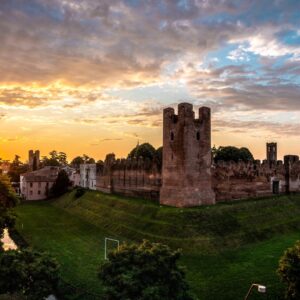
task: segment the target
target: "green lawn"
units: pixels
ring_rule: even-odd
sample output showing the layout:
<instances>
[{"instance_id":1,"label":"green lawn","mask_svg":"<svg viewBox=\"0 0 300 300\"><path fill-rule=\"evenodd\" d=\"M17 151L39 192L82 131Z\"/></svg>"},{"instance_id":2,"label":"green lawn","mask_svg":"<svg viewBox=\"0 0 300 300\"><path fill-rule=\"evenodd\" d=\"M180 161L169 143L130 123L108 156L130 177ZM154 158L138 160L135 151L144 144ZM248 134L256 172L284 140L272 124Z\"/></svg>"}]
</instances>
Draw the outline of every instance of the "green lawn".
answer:
<instances>
[{"instance_id":1,"label":"green lawn","mask_svg":"<svg viewBox=\"0 0 300 300\"><path fill-rule=\"evenodd\" d=\"M96 276L97 269L104 256L104 236L131 241L139 241L144 238L165 243L174 248L183 248L182 264L186 266L188 279L193 290L199 299L243 299L251 282L258 282L268 286L268 295L253 295L252 299L282 299L282 286L279 282L276 273L279 258L285 249L293 245L296 240L300 238L300 196L284 196L272 199L264 199L188 209L180 209L160 206L150 202L138 199L132 199L90 191L77 200L72 192L54 201L25 203L15 208L18 216L17 229L31 246L38 249L46 250L56 257L62 267L62 275L65 281L93 294L101 294L101 285ZM81 297L77 299L87 299L87 296Z\"/></svg>"}]
</instances>

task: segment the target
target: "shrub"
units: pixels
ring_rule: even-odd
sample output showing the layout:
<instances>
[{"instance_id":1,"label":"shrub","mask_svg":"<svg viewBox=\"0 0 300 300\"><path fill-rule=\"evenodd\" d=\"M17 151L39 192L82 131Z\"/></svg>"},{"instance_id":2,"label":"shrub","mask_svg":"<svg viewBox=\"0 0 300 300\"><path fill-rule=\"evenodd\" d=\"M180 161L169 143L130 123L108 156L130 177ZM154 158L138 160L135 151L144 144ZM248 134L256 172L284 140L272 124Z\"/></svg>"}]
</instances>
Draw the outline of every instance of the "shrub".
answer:
<instances>
[{"instance_id":1,"label":"shrub","mask_svg":"<svg viewBox=\"0 0 300 300\"><path fill-rule=\"evenodd\" d=\"M101 266L99 276L102 281L105 288L105 299L137 299L144 300L148 299L157 300L164 299L183 300L192 299L188 292L188 286L185 280L185 274L182 268L177 265L180 255L180 251L173 251L167 246L157 243L151 243L148 241L144 241L140 244L133 244L131 245L125 244L118 250L111 252L108 256L109 260Z\"/></svg>"},{"instance_id":2,"label":"shrub","mask_svg":"<svg viewBox=\"0 0 300 300\"><path fill-rule=\"evenodd\" d=\"M28 299L37 300L43 299L51 294L55 293L59 282L59 265L55 260L44 253L34 251L29 249L19 251L11 250L3 253L0 257L0 293L10 293L8 294L18 293L22 294L28 298Z\"/></svg>"},{"instance_id":3,"label":"shrub","mask_svg":"<svg viewBox=\"0 0 300 300\"><path fill-rule=\"evenodd\" d=\"M277 271L282 281L287 285L286 292L286 299L300 299L300 240L294 246L286 250L284 254L281 258L279 262L279 267Z\"/></svg>"},{"instance_id":4,"label":"shrub","mask_svg":"<svg viewBox=\"0 0 300 300\"><path fill-rule=\"evenodd\" d=\"M80 187L76 189L75 195L74 195L76 199L79 198L85 194L86 190L86 189Z\"/></svg>"}]
</instances>

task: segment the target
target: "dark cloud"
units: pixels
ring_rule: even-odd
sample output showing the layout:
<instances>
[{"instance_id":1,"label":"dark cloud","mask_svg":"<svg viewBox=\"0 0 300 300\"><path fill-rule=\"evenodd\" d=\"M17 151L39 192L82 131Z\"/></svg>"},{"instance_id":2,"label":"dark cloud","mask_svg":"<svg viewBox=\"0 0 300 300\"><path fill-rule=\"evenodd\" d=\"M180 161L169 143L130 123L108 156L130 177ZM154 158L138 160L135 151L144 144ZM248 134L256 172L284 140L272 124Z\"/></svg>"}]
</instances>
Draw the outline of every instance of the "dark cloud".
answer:
<instances>
[{"instance_id":1,"label":"dark cloud","mask_svg":"<svg viewBox=\"0 0 300 300\"><path fill-rule=\"evenodd\" d=\"M269 121L265 121L253 120L248 121L233 119L228 120L214 120L213 125L214 131L220 131L226 129L232 132L237 133L246 133L258 131L269 131L273 135L280 137L287 136L300 136L300 124L296 123L282 123Z\"/></svg>"},{"instance_id":2,"label":"dark cloud","mask_svg":"<svg viewBox=\"0 0 300 300\"><path fill-rule=\"evenodd\" d=\"M200 57L217 48L227 41L246 38L258 32L265 23L269 24L264 12L268 9L268 15L273 15L272 26L281 26L295 22L293 16L299 4L288 1L275 1L272 6L266 1L248 1L242 2L218 0L212 1L141 1L135 6L126 1L96 0L70 1L48 0L25 1L21 0L10 1L5 0L0 2L0 38L1 42L0 63L1 82L47 82L61 79L70 84L96 84L104 86L135 85L158 81L161 75L161 71L167 64L178 60L183 56L190 53ZM282 21L277 24L277 19Z\"/></svg>"},{"instance_id":3,"label":"dark cloud","mask_svg":"<svg viewBox=\"0 0 300 300\"><path fill-rule=\"evenodd\" d=\"M282 73L282 68L286 68L286 66L282 66L278 68L274 68L271 74L270 67L264 68L258 71L253 70L250 66L245 65L233 66L229 65L224 67L207 70L193 70L186 76L188 84L193 94L196 98L201 99L202 104L213 107L216 111L221 109L228 110L232 109L239 110L274 110L289 111L300 110L300 103L299 99L300 91L300 85L292 79L286 79L281 77ZM284 73L285 77L292 73L298 68L298 62L295 62L291 68ZM185 70L179 70L183 75Z\"/></svg>"}]
</instances>

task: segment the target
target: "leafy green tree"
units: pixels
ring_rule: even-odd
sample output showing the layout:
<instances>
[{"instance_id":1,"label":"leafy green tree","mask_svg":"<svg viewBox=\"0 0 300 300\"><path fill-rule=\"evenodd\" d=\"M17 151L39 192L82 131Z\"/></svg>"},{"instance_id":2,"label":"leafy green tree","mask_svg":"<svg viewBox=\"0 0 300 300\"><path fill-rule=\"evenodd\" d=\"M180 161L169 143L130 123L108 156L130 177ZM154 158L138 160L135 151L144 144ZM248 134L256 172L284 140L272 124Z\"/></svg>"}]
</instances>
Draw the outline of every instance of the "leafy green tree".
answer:
<instances>
[{"instance_id":1,"label":"leafy green tree","mask_svg":"<svg viewBox=\"0 0 300 300\"><path fill-rule=\"evenodd\" d=\"M11 294L16 293L22 294L28 299L37 300L44 299L51 294L55 294L59 281L59 266L57 262L46 254L27 249L19 251L13 250L4 252L0 256L0 294L7 293Z\"/></svg>"},{"instance_id":2,"label":"leafy green tree","mask_svg":"<svg viewBox=\"0 0 300 300\"><path fill-rule=\"evenodd\" d=\"M15 192L11 184L9 177L5 175L0 175L0 207L6 208L10 208L15 206L16 205L18 201L18 197L17 197Z\"/></svg>"},{"instance_id":3,"label":"leafy green tree","mask_svg":"<svg viewBox=\"0 0 300 300\"><path fill-rule=\"evenodd\" d=\"M69 187L71 184L68 175L65 170L61 170L58 174L58 176L56 180L51 189L51 193L50 194L55 197L59 196L67 192Z\"/></svg>"},{"instance_id":4,"label":"leafy green tree","mask_svg":"<svg viewBox=\"0 0 300 300\"><path fill-rule=\"evenodd\" d=\"M286 293L286 299L294 299L292 300L300 299L300 242L298 240L294 246L286 250L284 254L281 258L279 262L279 267L277 272L281 279L287 286Z\"/></svg>"},{"instance_id":5,"label":"leafy green tree","mask_svg":"<svg viewBox=\"0 0 300 300\"><path fill-rule=\"evenodd\" d=\"M252 154L248 148L244 147L243 147L239 149L240 151L240 159L246 162L247 161L253 161L254 159L254 158Z\"/></svg>"},{"instance_id":6,"label":"leafy green tree","mask_svg":"<svg viewBox=\"0 0 300 300\"><path fill-rule=\"evenodd\" d=\"M42 162L43 166L63 166L67 165L67 157L66 153L62 152L58 152L55 150L54 150L49 153L49 157L45 156L42 157Z\"/></svg>"},{"instance_id":7,"label":"leafy green tree","mask_svg":"<svg viewBox=\"0 0 300 300\"><path fill-rule=\"evenodd\" d=\"M95 159L88 156L89 155L83 154L83 159L84 163L90 164L94 164L95 163Z\"/></svg>"},{"instance_id":8,"label":"leafy green tree","mask_svg":"<svg viewBox=\"0 0 300 300\"><path fill-rule=\"evenodd\" d=\"M56 150L53 150L50 152L49 153L51 159L58 160L58 154Z\"/></svg>"},{"instance_id":9,"label":"leafy green tree","mask_svg":"<svg viewBox=\"0 0 300 300\"><path fill-rule=\"evenodd\" d=\"M12 213L10 208L14 207L17 203L18 202L18 198L14 190L11 185L11 183L7 175L0 175L0 236L2 236L4 228L9 227L7 228L11 228L14 226L15 222L15 217ZM0 241L0 251L2 251L2 244Z\"/></svg>"},{"instance_id":10,"label":"leafy green tree","mask_svg":"<svg viewBox=\"0 0 300 300\"><path fill-rule=\"evenodd\" d=\"M239 148L233 146L229 146L223 147L222 146L217 149L215 148L213 152L214 156L214 160L215 162L220 161L232 161L237 162L241 160L245 162L252 161L254 160L252 153L248 149L244 147L239 149Z\"/></svg>"},{"instance_id":11,"label":"leafy green tree","mask_svg":"<svg viewBox=\"0 0 300 300\"><path fill-rule=\"evenodd\" d=\"M167 246L157 243L152 243L145 240L140 244L134 244L130 245L126 244L122 245L119 250L110 252L108 256L109 260L100 267L99 277L102 281L105 288L105 299L109 299L113 300L122 299L158 300L165 299L182 300L192 299L188 292L188 286L185 279L185 274L182 268L177 265L180 255L180 251L173 251Z\"/></svg>"},{"instance_id":12,"label":"leafy green tree","mask_svg":"<svg viewBox=\"0 0 300 300\"><path fill-rule=\"evenodd\" d=\"M60 166L60 165L59 161L55 158L49 157L51 158L49 158L45 156L42 157L42 162L43 166Z\"/></svg>"},{"instance_id":13,"label":"leafy green tree","mask_svg":"<svg viewBox=\"0 0 300 300\"><path fill-rule=\"evenodd\" d=\"M27 172L28 170L29 169L27 164L23 164L19 159L20 158L17 154L16 156L10 167L10 169L7 174L11 181L12 182L20 182L20 175Z\"/></svg>"},{"instance_id":14,"label":"leafy green tree","mask_svg":"<svg viewBox=\"0 0 300 300\"><path fill-rule=\"evenodd\" d=\"M90 158L85 162L88 164L95 164L96 163L94 158Z\"/></svg>"},{"instance_id":15,"label":"leafy green tree","mask_svg":"<svg viewBox=\"0 0 300 300\"><path fill-rule=\"evenodd\" d=\"M140 145L138 145L134 148L131 151L128 155L128 158L137 158L142 157L145 159L147 158L151 160L155 157L156 151L154 147L150 144L148 143L144 143Z\"/></svg>"},{"instance_id":16,"label":"leafy green tree","mask_svg":"<svg viewBox=\"0 0 300 300\"><path fill-rule=\"evenodd\" d=\"M18 166L23 163L20 162L20 156L19 155L15 155L15 157L12 163L12 165L17 166Z\"/></svg>"},{"instance_id":17,"label":"leafy green tree","mask_svg":"<svg viewBox=\"0 0 300 300\"><path fill-rule=\"evenodd\" d=\"M69 163L67 161L67 157L66 153L62 152L59 152L57 156L57 159L61 166L65 166Z\"/></svg>"},{"instance_id":18,"label":"leafy green tree","mask_svg":"<svg viewBox=\"0 0 300 300\"><path fill-rule=\"evenodd\" d=\"M79 169L81 163L82 164L84 163L84 161L83 157L79 156L75 157L71 162L71 165L76 168Z\"/></svg>"}]
</instances>

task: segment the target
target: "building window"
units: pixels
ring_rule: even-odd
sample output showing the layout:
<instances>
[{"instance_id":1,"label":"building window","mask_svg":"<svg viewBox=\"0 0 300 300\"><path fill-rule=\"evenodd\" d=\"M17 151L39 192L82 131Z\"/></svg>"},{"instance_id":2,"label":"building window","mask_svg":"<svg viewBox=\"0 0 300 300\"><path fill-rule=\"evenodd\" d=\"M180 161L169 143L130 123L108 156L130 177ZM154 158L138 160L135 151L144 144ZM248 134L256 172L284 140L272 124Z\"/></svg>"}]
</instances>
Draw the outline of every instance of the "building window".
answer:
<instances>
[{"instance_id":1,"label":"building window","mask_svg":"<svg viewBox=\"0 0 300 300\"><path fill-rule=\"evenodd\" d=\"M38 186L40 189L41 185L41 182L38 182Z\"/></svg>"},{"instance_id":2,"label":"building window","mask_svg":"<svg viewBox=\"0 0 300 300\"><path fill-rule=\"evenodd\" d=\"M38 195L42 194L41 193L40 189L39 191L38 189Z\"/></svg>"},{"instance_id":3,"label":"building window","mask_svg":"<svg viewBox=\"0 0 300 300\"><path fill-rule=\"evenodd\" d=\"M174 134L175 133L171 132L170 137L171 141L175 140L174 139Z\"/></svg>"},{"instance_id":4,"label":"building window","mask_svg":"<svg viewBox=\"0 0 300 300\"><path fill-rule=\"evenodd\" d=\"M31 195L33 195L33 191L31 189L30 194Z\"/></svg>"},{"instance_id":5,"label":"building window","mask_svg":"<svg viewBox=\"0 0 300 300\"><path fill-rule=\"evenodd\" d=\"M31 187L33 187L33 183L31 181L30 186Z\"/></svg>"},{"instance_id":6,"label":"building window","mask_svg":"<svg viewBox=\"0 0 300 300\"><path fill-rule=\"evenodd\" d=\"M199 142L200 138L200 132L198 130L196 134L196 138Z\"/></svg>"}]
</instances>

